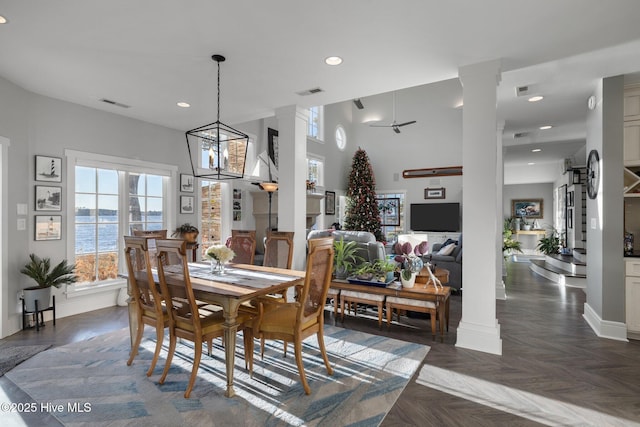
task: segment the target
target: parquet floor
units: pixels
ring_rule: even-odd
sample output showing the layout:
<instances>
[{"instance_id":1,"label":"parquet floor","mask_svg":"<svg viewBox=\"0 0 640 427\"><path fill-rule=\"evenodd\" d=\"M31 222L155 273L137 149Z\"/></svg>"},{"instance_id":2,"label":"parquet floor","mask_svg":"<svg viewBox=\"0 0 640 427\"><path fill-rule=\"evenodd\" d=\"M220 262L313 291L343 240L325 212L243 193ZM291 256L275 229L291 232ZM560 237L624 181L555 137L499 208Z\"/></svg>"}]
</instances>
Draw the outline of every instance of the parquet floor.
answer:
<instances>
[{"instance_id":1,"label":"parquet floor","mask_svg":"<svg viewBox=\"0 0 640 427\"><path fill-rule=\"evenodd\" d=\"M376 321L360 316L345 316L345 322L336 325L428 345L432 348L425 360L425 364L500 386L507 390L527 391L551 402L564 402L619 418L621 422L610 425L634 425L640 422L640 341L631 341L627 343L597 338L582 317L585 294L581 289L561 288L540 277L532 275L526 263L509 263L506 283L508 300L496 302L503 344L503 356L497 356L455 347L456 331L461 315L461 295L452 295L450 329L443 342L432 341L428 319L401 317L401 323L379 329ZM495 408L488 404L481 404L416 383L417 373L383 422L381 426L533 426L542 424ZM128 326L126 307L112 307L58 320L55 328L49 323L39 332L32 330L23 331L1 340L18 344L49 343L55 347ZM0 376L0 392L13 401L24 401L27 397ZM36 416L22 420L28 425L57 425L55 419ZM570 425L601 425L577 420ZM333 315L328 310L326 321L333 323Z\"/></svg>"}]
</instances>

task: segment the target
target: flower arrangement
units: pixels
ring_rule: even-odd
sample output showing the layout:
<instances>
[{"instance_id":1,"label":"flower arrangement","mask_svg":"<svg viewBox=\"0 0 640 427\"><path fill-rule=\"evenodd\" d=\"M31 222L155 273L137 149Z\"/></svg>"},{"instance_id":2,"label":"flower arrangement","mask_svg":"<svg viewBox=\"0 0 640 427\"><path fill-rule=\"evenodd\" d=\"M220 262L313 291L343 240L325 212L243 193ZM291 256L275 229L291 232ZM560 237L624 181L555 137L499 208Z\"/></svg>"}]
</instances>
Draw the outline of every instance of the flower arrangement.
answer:
<instances>
[{"instance_id":1,"label":"flower arrangement","mask_svg":"<svg viewBox=\"0 0 640 427\"><path fill-rule=\"evenodd\" d=\"M206 251L206 256L210 259L216 260L220 263L226 263L232 260L236 255L234 251L228 247L224 245L214 245L209 247Z\"/></svg>"},{"instance_id":2,"label":"flower arrangement","mask_svg":"<svg viewBox=\"0 0 640 427\"><path fill-rule=\"evenodd\" d=\"M423 267L423 262L421 258L422 255L426 254L428 247L428 243L424 241L414 247L408 242L403 243L405 244L397 243L394 246L394 251L396 255L394 259L401 264L404 268L414 273L418 273Z\"/></svg>"}]
</instances>

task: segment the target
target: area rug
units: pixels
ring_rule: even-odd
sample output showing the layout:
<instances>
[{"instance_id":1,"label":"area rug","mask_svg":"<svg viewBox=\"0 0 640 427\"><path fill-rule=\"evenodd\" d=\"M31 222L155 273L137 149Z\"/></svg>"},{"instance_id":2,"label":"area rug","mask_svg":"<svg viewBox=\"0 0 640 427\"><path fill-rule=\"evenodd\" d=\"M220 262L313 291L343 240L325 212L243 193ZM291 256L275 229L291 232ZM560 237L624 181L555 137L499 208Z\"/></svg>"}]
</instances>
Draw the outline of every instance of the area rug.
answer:
<instances>
[{"instance_id":1,"label":"area rug","mask_svg":"<svg viewBox=\"0 0 640 427\"><path fill-rule=\"evenodd\" d=\"M4 344L6 345L0 345L0 377L8 371L12 369L19 364L41 352L49 348L51 345L21 345L17 346Z\"/></svg>"},{"instance_id":2,"label":"area rug","mask_svg":"<svg viewBox=\"0 0 640 427\"><path fill-rule=\"evenodd\" d=\"M219 339L215 343L212 357L203 356L197 380L190 398L183 398L191 368L192 344L186 341L179 343L167 380L162 386L157 383L165 361L167 339L156 370L151 377L145 377L155 344L151 334L146 335L141 349L132 366L125 366L130 347L128 328L88 340L60 347L39 354L7 373L8 378L40 404L52 405L54 416L67 426L89 425L94 426L296 426L375 426L380 424L428 353L430 347L326 325L325 340L329 359L335 371L333 377L327 374L314 336L303 342L304 365L312 394L307 397L300 383L292 347L284 359L281 342L267 342L264 359L260 359L258 344L256 348L253 379L244 368L242 337L238 337L234 383L236 398L223 397L226 386L224 352Z\"/></svg>"}]
</instances>

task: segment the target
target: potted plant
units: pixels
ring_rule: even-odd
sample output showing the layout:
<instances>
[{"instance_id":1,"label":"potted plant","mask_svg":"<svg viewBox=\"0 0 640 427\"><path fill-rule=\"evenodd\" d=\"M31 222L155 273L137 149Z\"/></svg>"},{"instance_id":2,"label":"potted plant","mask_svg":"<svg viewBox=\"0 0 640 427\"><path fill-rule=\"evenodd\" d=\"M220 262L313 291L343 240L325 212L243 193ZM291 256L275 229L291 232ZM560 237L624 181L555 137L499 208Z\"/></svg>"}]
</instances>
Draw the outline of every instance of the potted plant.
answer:
<instances>
[{"instance_id":1,"label":"potted plant","mask_svg":"<svg viewBox=\"0 0 640 427\"><path fill-rule=\"evenodd\" d=\"M417 273L413 272L410 268L405 268L401 270L401 272L400 277L402 285L405 288L411 288L414 286L416 278Z\"/></svg>"},{"instance_id":2,"label":"potted plant","mask_svg":"<svg viewBox=\"0 0 640 427\"><path fill-rule=\"evenodd\" d=\"M385 259L377 259L373 265L374 270L378 281L386 283L392 281L394 277L394 272L397 266L396 263Z\"/></svg>"},{"instance_id":3,"label":"potted plant","mask_svg":"<svg viewBox=\"0 0 640 427\"><path fill-rule=\"evenodd\" d=\"M26 311L35 312L35 301L38 300L38 310L49 308L50 304L51 286L58 288L64 284L75 283L78 278L74 273L75 265L69 265L66 259L62 261L52 268L50 258L41 258L34 254L30 254L30 261L19 271L23 274L33 279L37 284L37 286L29 287L23 290Z\"/></svg>"},{"instance_id":4,"label":"potted plant","mask_svg":"<svg viewBox=\"0 0 640 427\"><path fill-rule=\"evenodd\" d=\"M555 229L549 235L542 238L538 241L537 248L546 255L559 254L561 245L560 237Z\"/></svg>"},{"instance_id":5,"label":"potted plant","mask_svg":"<svg viewBox=\"0 0 640 427\"><path fill-rule=\"evenodd\" d=\"M517 253L522 253L521 242L512 238L513 233L511 228L513 223L513 218L505 218L503 230L503 244L502 249L504 258L506 259L508 253L519 252Z\"/></svg>"},{"instance_id":6,"label":"potted plant","mask_svg":"<svg viewBox=\"0 0 640 427\"><path fill-rule=\"evenodd\" d=\"M334 240L334 272L337 279L346 279L349 272L353 267L354 264L364 261L362 257L357 254L358 250L357 243L354 241L345 242L343 238L339 240Z\"/></svg>"},{"instance_id":7,"label":"potted plant","mask_svg":"<svg viewBox=\"0 0 640 427\"><path fill-rule=\"evenodd\" d=\"M190 223L185 223L180 226L172 233L171 237L177 237L181 238L185 240L189 243L196 243L199 232L198 228L189 224Z\"/></svg>"}]
</instances>

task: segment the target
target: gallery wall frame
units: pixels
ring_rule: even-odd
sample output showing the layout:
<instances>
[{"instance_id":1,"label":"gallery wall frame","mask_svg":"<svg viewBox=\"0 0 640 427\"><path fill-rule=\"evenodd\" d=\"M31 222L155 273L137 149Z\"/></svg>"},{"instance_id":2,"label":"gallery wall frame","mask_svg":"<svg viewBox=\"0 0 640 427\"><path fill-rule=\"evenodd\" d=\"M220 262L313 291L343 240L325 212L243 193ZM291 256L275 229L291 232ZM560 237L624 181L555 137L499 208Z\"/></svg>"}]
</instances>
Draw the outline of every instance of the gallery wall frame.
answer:
<instances>
[{"instance_id":1,"label":"gallery wall frame","mask_svg":"<svg viewBox=\"0 0 640 427\"><path fill-rule=\"evenodd\" d=\"M336 205L335 192L331 191L325 191L325 214L328 215L335 215L335 209Z\"/></svg>"},{"instance_id":2,"label":"gallery wall frame","mask_svg":"<svg viewBox=\"0 0 640 427\"><path fill-rule=\"evenodd\" d=\"M180 174L180 191L182 192L186 192L193 193L195 187L194 183L195 179L193 175L187 174Z\"/></svg>"},{"instance_id":3,"label":"gallery wall frame","mask_svg":"<svg viewBox=\"0 0 640 427\"><path fill-rule=\"evenodd\" d=\"M442 187L438 188L425 188L424 193L424 198L427 199L445 199L446 197L446 189Z\"/></svg>"},{"instance_id":4,"label":"gallery wall frame","mask_svg":"<svg viewBox=\"0 0 640 427\"><path fill-rule=\"evenodd\" d=\"M35 155L35 181L56 182L61 182L62 178L62 159L57 157L44 156L40 155Z\"/></svg>"},{"instance_id":5,"label":"gallery wall frame","mask_svg":"<svg viewBox=\"0 0 640 427\"><path fill-rule=\"evenodd\" d=\"M279 134L278 130L273 129L269 127L267 131L268 135L268 155L271 160L278 170L278 138Z\"/></svg>"},{"instance_id":6,"label":"gallery wall frame","mask_svg":"<svg viewBox=\"0 0 640 427\"><path fill-rule=\"evenodd\" d=\"M61 199L62 187L56 186L35 185L35 211L61 211Z\"/></svg>"},{"instance_id":7,"label":"gallery wall frame","mask_svg":"<svg viewBox=\"0 0 640 427\"><path fill-rule=\"evenodd\" d=\"M195 201L194 196L187 196L181 195L180 198L180 213L183 214L190 214L194 213L195 207L194 202L195 204Z\"/></svg>"},{"instance_id":8,"label":"gallery wall frame","mask_svg":"<svg viewBox=\"0 0 640 427\"><path fill-rule=\"evenodd\" d=\"M538 219L543 218L543 199L512 199L511 204L511 214L514 218L518 217L523 218Z\"/></svg>"},{"instance_id":9,"label":"gallery wall frame","mask_svg":"<svg viewBox=\"0 0 640 427\"><path fill-rule=\"evenodd\" d=\"M57 240L61 240L61 227L62 223L61 219L62 215L35 215L35 241Z\"/></svg>"}]
</instances>

